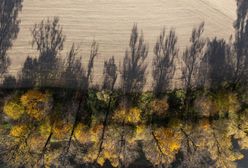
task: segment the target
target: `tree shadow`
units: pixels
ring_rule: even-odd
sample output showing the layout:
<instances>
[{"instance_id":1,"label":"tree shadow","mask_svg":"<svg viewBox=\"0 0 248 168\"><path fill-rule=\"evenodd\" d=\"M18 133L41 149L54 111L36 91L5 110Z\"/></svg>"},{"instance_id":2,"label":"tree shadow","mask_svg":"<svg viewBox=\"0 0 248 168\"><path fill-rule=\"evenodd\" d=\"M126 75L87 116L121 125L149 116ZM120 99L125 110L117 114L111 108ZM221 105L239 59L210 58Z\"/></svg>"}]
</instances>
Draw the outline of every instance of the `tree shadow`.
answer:
<instances>
[{"instance_id":1,"label":"tree shadow","mask_svg":"<svg viewBox=\"0 0 248 168\"><path fill-rule=\"evenodd\" d=\"M203 84L201 80L199 80L200 65L201 65L204 54L204 49L206 42L206 41L202 36L202 35L204 31L204 22L200 24L198 28L194 28L191 35L190 42L191 43L189 47L187 47L183 54L182 59L182 60L184 64L182 67L182 71L183 87L185 90L185 99L184 103L186 114L189 113L190 104L192 104L193 98L192 91L196 88Z\"/></svg>"},{"instance_id":2,"label":"tree shadow","mask_svg":"<svg viewBox=\"0 0 248 168\"><path fill-rule=\"evenodd\" d=\"M13 45L13 41L16 39L19 32L19 28L20 20L18 19L18 15L19 13L22 9L22 4L23 0L1 0L0 3L0 51L0 75L2 75L6 72L9 65L10 65L10 61L7 52L12 46Z\"/></svg>"},{"instance_id":3,"label":"tree shadow","mask_svg":"<svg viewBox=\"0 0 248 168\"><path fill-rule=\"evenodd\" d=\"M169 85L173 78L175 73L175 60L178 55L179 48L178 50L177 45L177 37L175 32L172 28L170 31L167 36L166 33L165 28L164 28L159 37L154 48L154 51L155 57L153 61L153 73L152 73L154 81L154 92L156 96L160 96L158 95L165 92L169 89Z\"/></svg>"},{"instance_id":4,"label":"tree shadow","mask_svg":"<svg viewBox=\"0 0 248 168\"><path fill-rule=\"evenodd\" d=\"M230 81L230 73L231 75L230 69L231 71L230 65L231 65L229 61L229 52L231 47L226 43L224 39L219 39L215 38L207 43L207 50L202 62L206 63L206 71L203 71L200 75L201 77L205 77L207 76L210 88L212 89L221 87L226 82Z\"/></svg>"},{"instance_id":5,"label":"tree shadow","mask_svg":"<svg viewBox=\"0 0 248 168\"><path fill-rule=\"evenodd\" d=\"M232 79L233 89L234 89L239 85L245 85L243 84L247 83L248 71L248 25L248 18L247 20L248 12L248 2L244 0L238 0L237 3L237 18L234 24L235 32L236 30L234 46L235 54L233 54L234 59L233 70L233 81Z\"/></svg>"},{"instance_id":6,"label":"tree shadow","mask_svg":"<svg viewBox=\"0 0 248 168\"><path fill-rule=\"evenodd\" d=\"M32 34L33 38L32 45L35 49L36 48L39 53L39 55L37 59L37 73L36 78L37 82L37 86L44 87L51 86L58 82L59 76L59 70L61 67L60 53L63 49L63 45L65 40L65 36L63 34L62 30L63 30L59 23L59 17L55 17L51 20L49 19L41 21L39 24L35 24L33 29L32 30Z\"/></svg>"},{"instance_id":7,"label":"tree shadow","mask_svg":"<svg viewBox=\"0 0 248 168\"><path fill-rule=\"evenodd\" d=\"M105 61L104 66L104 73L103 71L104 79L102 89L105 90L113 91L117 78L117 66L116 66L114 57L111 58L107 61Z\"/></svg>"},{"instance_id":8,"label":"tree shadow","mask_svg":"<svg viewBox=\"0 0 248 168\"><path fill-rule=\"evenodd\" d=\"M37 60L35 57L34 59L29 56L28 56L25 61L22 69L19 75L19 78L18 83L19 87L26 88L30 88L34 87L36 83L37 69Z\"/></svg>"},{"instance_id":9,"label":"tree shadow","mask_svg":"<svg viewBox=\"0 0 248 168\"><path fill-rule=\"evenodd\" d=\"M131 34L129 45L129 49L127 50L126 51L125 56L123 62L121 74L122 80L121 82L123 91L124 94L131 93L139 93L143 91L144 85L146 81L146 71L147 65L145 62L146 57L147 59L148 53L148 45L145 43L142 32L141 35L139 35L137 26L136 23L133 27Z\"/></svg>"},{"instance_id":10,"label":"tree shadow","mask_svg":"<svg viewBox=\"0 0 248 168\"><path fill-rule=\"evenodd\" d=\"M1 87L5 89L12 89L10 90L15 89L17 88L17 81L15 77L16 76L8 75L6 76L5 76Z\"/></svg>"},{"instance_id":11,"label":"tree shadow","mask_svg":"<svg viewBox=\"0 0 248 168\"><path fill-rule=\"evenodd\" d=\"M62 88L66 88L75 89L79 88L82 84L82 82L86 80L85 73L85 72L82 65L82 61L81 57L79 57L77 58L79 48L76 48L74 44L73 44L71 48L69 54L68 52L67 58L65 61L65 70L62 72L61 77L62 84Z\"/></svg>"}]
</instances>

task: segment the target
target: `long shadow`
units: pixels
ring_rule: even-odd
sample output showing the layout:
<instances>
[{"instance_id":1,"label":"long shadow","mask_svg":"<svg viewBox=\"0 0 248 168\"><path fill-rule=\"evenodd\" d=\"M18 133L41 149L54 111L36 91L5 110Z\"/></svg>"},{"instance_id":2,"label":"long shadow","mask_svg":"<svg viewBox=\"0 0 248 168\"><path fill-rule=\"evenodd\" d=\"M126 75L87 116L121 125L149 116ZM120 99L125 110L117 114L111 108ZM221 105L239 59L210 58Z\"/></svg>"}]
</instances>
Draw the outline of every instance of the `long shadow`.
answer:
<instances>
[{"instance_id":1,"label":"long shadow","mask_svg":"<svg viewBox=\"0 0 248 168\"><path fill-rule=\"evenodd\" d=\"M154 92L156 96L159 96L159 94L164 93L168 90L170 89L170 84L173 80L173 79L175 72L176 67L175 62L176 57L177 59L179 49L177 47L177 37L175 32L172 28L167 36L164 28L159 37L154 48L154 51L155 57L153 61L153 70L154 88Z\"/></svg>"},{"instance_id":2,"label":"long shadow","mask_svg":"<svg viewBox=\"0 0 248 168\"><path fill-rule=\"evenodd\" d=\"M9 65L10 65L10 61L7 52L12 46L14 41L17 37L19 31L19 27L20 21L18 18L19 13L22 9L22 4L23 0L1 0L0 3L0 74L1 76L6 72Z\"/></svg>"}]
</instances>

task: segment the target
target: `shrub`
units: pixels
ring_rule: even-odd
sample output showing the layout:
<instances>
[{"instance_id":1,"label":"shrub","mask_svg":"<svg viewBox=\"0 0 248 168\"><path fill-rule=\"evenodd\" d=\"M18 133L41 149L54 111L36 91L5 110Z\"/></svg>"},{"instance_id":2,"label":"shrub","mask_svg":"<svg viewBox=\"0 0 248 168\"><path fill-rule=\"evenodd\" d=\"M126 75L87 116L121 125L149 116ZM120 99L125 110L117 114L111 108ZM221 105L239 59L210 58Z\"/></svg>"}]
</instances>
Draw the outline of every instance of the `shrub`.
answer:
<instances>
[{"instance_id":1,"label":"shrub","mask_svg":"<svg viewBox=\"0 0 248 168\"><path fill-rule=\"evenodd\" d=\"M169 92L168 102L170 106L170 109L175 111L179 111L183 110L184 106L184 101L186 97L186 95L185 91L180 89L181 90L175 90L170 93Z\"/></svg>"},{"instance_id":2,"label":"shrub","mask_svg":"<svg viewBox=\"0 0 248 168\"><path fill-rule=\"evenodd\" d=\"M166 116L168 108L169 108L169 105L167 101L167 98L165 98L161 100L157 99L152 101L151 104L151 109L153 114L157 116L162 117Z\"/></svg>"},{"instance_id":3,"label":"shrub","mask_svg":"<svg viewBox=\"0 0 248 168\"><path fill-rule=\"evenodd\" d=\"M3 111L8 117L14 120L18 120L23 115L25 111L23 106L17 101L13 100L9 100L11 101L6 102L4 106Z\"/></svg>"},{"instance_id":4,"label":"shrub","mask_svg":"<svg viewBox=\"0 0 248 168\"><path fill-rule=\"evenodd\" d=\"M196 98L194 102L194 106L193 104L194 109L199 117L207 117L214 116L216 114L216 110L215 105L211 98L212 97L206 96L200 96Z\"/></svg>"},{"instance_id":5,"label":"shrub","mask_svg":"<svg viewBox=\"0 0 248 168\"><path fill-rule=\"evenodd\" d=\"M41 135L44 136L49 136L52 130L52 126L51 126L50 122L48 122L47 120L45 121L40 125L39 130Z\"/></svg>"},{"instance_id":6,"label":"shrub","mask_svg":"<svg viewBox=\"0 0 248 168\"><path fill-rule=\"evenodd\" d=\"M89 132L87 126L82 123L80 123L76 126L74 134L77 141L78 141L83 144L84 144L90 141L90 137Z\"/></svg>"},{"instance_id":7,"label":"shrub","mask_svg":"<svg viewBox=\"0 0 248 168\"><path fill-rule=\"evenodd\" d=\"M42 151L43 148L45 143L46 143L47 138L42 136L34 135L29 138L28 139L28 144L31 151L36 151L34 152L41 151Z\"/></svg>"},{"instance_id":8,"label":"shrub","mask_svg":"<svg viewBox=\"0 0 248 168\"><path fill-rule=\"evenodd\" d=\"M20 125L16 125L11 128L10 135L14 137L18 137L16 138L22 137L26 135L28 131L28 126L25 124L18 124Z\"/></svg>"},{"instance_id":9,"label":"shrub","mask_svg":"<svg viewBox=\"0 0 248 168\"><path fill-rule=\"evenodd\" d=\"M57 139L64 139L69 135L70 131L72 128L72 124L68 122L63 120L58 120L60 121L56 121L53 127L53 136Z\"/></svg>"},{"instance_id":10,"label":"shrub","mask_svg":"<svg viewBox=\"0 0 248 168\"><path fill-rule=\"evenodd\" d=\"M240 108L240 105L237 94L230 92L219 92L213 96L214 104L215 102L216 110L218 111L219 115L223 117L224 116L228 114L230 114L238 112Z\"/></svg>"},{"instance_id":11,"label":"shrub","mask_svg":"<svg viewBox=\"0 0 248 168\"><path fill-rule=\"evenodd\" d=\"M47 93L43 94L42 92L35 90L31 90L21 96L21 103L23 104L27 111L27 114L33 118L37 120L41 120L45 117L47 112L50 107L49 102L50 104L50 98L51 96Z\"/></svg>"},{"instance_id":12,"label":"shrub","mask_svg":"<svg viewBox=\"0 0 248 168\"><path fill-rule=\"evenodd\" d=\"M132 107L134 108L126 109L122 108L116 111L112 118L113 118L114 121L119 122L125 121L126 123L131 124L136 124L140 123L142 119L141 115L142 111L138 108L136 107Z\"/></svg>"}]
</instances>

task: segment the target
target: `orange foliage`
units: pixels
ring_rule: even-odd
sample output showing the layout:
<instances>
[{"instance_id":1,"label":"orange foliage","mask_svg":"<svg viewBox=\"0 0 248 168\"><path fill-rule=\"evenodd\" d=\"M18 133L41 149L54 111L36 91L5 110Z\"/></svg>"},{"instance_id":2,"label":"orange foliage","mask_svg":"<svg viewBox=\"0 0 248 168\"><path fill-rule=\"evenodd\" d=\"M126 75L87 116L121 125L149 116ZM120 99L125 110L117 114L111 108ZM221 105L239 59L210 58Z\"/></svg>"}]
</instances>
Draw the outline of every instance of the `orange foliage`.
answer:
<instances>
[{"instance_id":1,"label":"orange foliage","mask_svg":"<svg viewBox=\"0 0 248 168\"><path fill-rule=\"evenodd\" d=\"M20 125L16 125L11 128L10 135L14 137L18 137L16 138L22 137L26 135L28 131L28 126L24 124L18 124Z\"/></svg>"}]
</instances>

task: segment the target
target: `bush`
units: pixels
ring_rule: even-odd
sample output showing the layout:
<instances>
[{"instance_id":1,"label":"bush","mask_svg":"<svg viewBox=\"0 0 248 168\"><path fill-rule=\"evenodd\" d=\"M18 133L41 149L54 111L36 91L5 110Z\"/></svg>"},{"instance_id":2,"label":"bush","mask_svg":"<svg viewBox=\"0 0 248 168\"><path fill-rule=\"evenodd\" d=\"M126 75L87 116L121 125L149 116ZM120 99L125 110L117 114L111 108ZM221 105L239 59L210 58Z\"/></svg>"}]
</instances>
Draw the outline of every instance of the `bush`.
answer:
<instances>
[{"instance_id":1,"label":"bush","mask_svg":"<svg viewBox=\"0 0 248 168\"><path fill-rule=\"evenodd\" d=\"M35 90L31 90L21 96L21 102L26 109L27 110L27 114L31 117L37 120L43 120L47 113L50 108L51 96L47 93L43 94L42 92Z\"/></svg>"},{"instance_id":2,"label":"bush","mask_svg":"<svg viewBox=\"0 0 248 168\"><path fill-rule=\"evenodd\" d=\"M52 127L49 121L48 123L48 120L46 120L40 125L39 130L41 135L44 136L49 136L52 130Z\"/></svg>"},{"instance_id":3,"label":"bush","mask_svg":"<svg viewBox=\"0 0 248 168\"><path fill-rule=\"evenodd\" d=\"M18 137L16 138L22 137L26 135L28 131L28 126L25 124L18 124L20 125L16 125L11 128L10 135L14 137Z\"/></svg>"},{"instance_id":4,"label":"bush","mask_svg":"<svg viewBox=\"0 0 248 168\"><path fill-rule=\"evenodd\" d=\"M200 96L196 98L194 102L194 106L193 104L194 109L197 114L197 116L202 117L206 117L215 116L217 112L215 106L214 102L212 101L211 97L207 96Z\"/></svg>"},{"instance_id":5,"label":"bush","mask_svg":"<svg viewBox=\"0 0 248 168\"><path fill-rule=\"evenodd\" d=\"M163 117L167 115L167 110L169 109L169 105L167 101L167 98L166 98L159 100L160 99L156 99L151 102L151 108L153 115L160 117Z\"/></svg>"},{"instance_id":6,"label":"bush","mask_svg":"<svg viewBox=\"0 0 248 168\"><path fill-rule=\"evenodd\" d=\"M69 134L72 128L72 124L68 122L63 120L58 120L60 121L56 121L53 128L53 136L57 139L65 139Z\"/></svg>"},{"instance_id":7,"label":"bush","mask_svg":"<svg viewBox=\"0 0 248 168\"><path fill-rule=\"evenodd\" d=\"M221 117L223 117L229 114L237 113L240 109L240 102L239 102L237 94L232 92L218 92L217 94L213 95L213 100L217 111Z\"/></svg>"},{"instance_id":8,"label":"bush","mask_svg":"<svg viewBox=\"0 0 248 168\"><path fill-rule=\"evenodd\" d=\"M81 144L85 144L90 141L90 136L89 131L87 126L82 123L79 123L76 127L74 133L76 140L80 142Z\"/></svg>"},{"instance_id":9,"label":"bush","mask_svg":"<svg viewBox=\"0 0 248 168\"><path fill-rule=\"evenodd\" d=\"M4 106L3 111L8 117L14 120L18 120L23 115L25 111L23 106L17 101L13 100L9 100L11 101L6 102Z\"/></svg>"},{"instance_id":10,"label":"bush","mask_svg":"<svg viewBox=\"0 0 248 168\"><path fill-rule=\"evenodd\" d=\"M137 124L141 122L142 118L141 113L142 113L141 109L137 108L138 107L134 107L129 109L122 108L116 111L113 116L112 119L116 122L120 122L120 123L124 121L129 124Z\"/></svg>"},{"instance_id":11,"label":"bush","mask_svg":"<svg viewBox=\"0 0 248 168\"><path fill-rule=\"evenodd\" d=\"M179 90L175 90L169 93L168 96L169 96L168 98L168 102L170 106L170 111L182 111L184 108L184 101L186 97L186 94L184 90L180 89Z\"/></svg>"}]
</instances>

